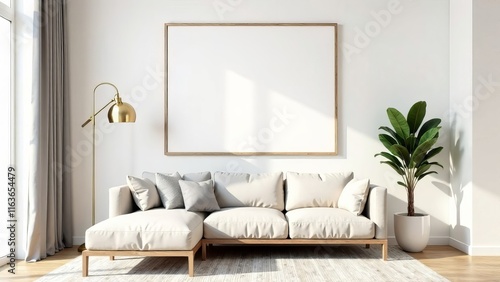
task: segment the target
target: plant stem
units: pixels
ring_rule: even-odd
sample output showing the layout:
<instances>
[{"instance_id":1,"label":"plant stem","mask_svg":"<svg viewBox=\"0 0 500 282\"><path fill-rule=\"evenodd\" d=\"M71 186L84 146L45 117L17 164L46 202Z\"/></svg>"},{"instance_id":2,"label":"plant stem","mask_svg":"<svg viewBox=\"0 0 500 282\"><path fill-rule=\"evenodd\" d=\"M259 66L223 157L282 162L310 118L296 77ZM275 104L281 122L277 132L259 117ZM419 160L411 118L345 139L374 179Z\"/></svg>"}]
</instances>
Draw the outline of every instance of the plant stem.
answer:
<instances>
[{"instance_id":1,"label":"plant stem","mask_svg":"<svg viewBox=\"0 0 500 282\"><path fill-rule=\"evenodd\" d=\"M414 216L414 192L417 182L417 181L414 176L414 174L416 170L414 169L408 169L408 177L407 175L408 181L408 190L407 188L408 196L408 208L407 213L408 211L408 216Z\"/></svg>"},{"instance_id":2,"label":"plant stem","mask_svg":"<svg viewBox=\"0 0 500 282\"><path fill-rule=\"evenodd\" d=\"M414 196L413 189L411 192L409 188L408 191L408 216L414 216Z\"/></svg>"}]
</instances>

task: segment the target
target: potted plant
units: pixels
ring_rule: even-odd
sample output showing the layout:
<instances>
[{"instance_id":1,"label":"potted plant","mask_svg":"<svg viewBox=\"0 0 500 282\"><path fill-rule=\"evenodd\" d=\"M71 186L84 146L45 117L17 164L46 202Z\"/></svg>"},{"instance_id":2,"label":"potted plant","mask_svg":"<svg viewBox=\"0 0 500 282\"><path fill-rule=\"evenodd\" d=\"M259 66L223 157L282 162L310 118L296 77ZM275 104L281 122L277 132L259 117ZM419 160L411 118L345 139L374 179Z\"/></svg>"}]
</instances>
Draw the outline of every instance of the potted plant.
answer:
<instances>
[{"instance_id":1,"label":"potted plant","mask_svg":"<svg viewBox=\"0 0 500 282\"><path fill-rule=\"evenodd\" d=\"M434 166L444 167L437 162L431 162L430 159L438 154L444 147L435 147L439 134L441 119L435 118L424 122L424 118L426 113L426 101L419 101L411 107L406 117L394 108L387 108L387 114L392 128L386 126L382 126L378 129L384 131L384 133L379 134L379 139L388 151L376 154L375 157L380 156L386 159L380 162L388 165L393 169L402 177L402 181L396 182L407 190L408 204L406 213L396 213L394 216L394 224L396 240L403 250L411 252L420 252L425 248L429 240L430 228L430 215L415 213L414 206L414 198L416 186L420 180L429 175L437 172L430 169Z\"/></svg>"}]
</instances>

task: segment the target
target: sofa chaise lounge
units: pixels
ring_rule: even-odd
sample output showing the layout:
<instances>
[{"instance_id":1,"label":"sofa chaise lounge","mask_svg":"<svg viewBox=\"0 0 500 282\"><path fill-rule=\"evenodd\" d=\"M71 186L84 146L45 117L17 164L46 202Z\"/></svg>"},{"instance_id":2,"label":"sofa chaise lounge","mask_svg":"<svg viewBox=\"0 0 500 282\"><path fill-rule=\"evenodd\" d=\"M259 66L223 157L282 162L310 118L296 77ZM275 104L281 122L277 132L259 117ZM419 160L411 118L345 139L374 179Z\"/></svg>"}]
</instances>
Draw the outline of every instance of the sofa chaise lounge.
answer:
<instances>
[{"instance_id":1,"label":"sofa chaise lounge","mask_svg":"<svg viewBox=\"0 0 500 282\"><path fill-rule=\"evenodd\" d=\"M116 256L161 256L188 257L188 276L194 276L194 256L201 246L203 261L207 258L207 246L227 244L295 244L308 245L345 244L382 245L382 260L387 260L387 188L368 184L368 179L354 179L352 172L323 173L286 173L286 180L283 173L248 174L244 173L214 172L213 176L208 172L183 175L144 172L143 178L127 177L128 184L109 189L109 218L89 228L86 232L85 244L87 249L82 253L82 276L88 276L88 256L108 256L112 259Z\"/></svg>"}]
</instances>

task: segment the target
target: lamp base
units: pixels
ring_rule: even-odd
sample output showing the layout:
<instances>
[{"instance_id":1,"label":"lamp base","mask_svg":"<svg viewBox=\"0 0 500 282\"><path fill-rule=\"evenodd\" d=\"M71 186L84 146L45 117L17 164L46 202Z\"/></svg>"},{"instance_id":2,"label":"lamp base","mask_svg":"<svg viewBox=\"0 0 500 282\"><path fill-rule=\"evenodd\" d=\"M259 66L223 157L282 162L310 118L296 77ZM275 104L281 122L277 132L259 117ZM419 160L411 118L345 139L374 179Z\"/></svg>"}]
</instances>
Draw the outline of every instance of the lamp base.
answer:
<instances>
[{"instance_id":1,"label":"lamp base","mask_svg":"<svg viewBox=\"0 0 500 282\"><path fill-rule=\"evenodd\" d=\"M81 245L80 245L78 249L78 252L82 252L86 250L85 243Z\"/></svg>"}]
</instances>

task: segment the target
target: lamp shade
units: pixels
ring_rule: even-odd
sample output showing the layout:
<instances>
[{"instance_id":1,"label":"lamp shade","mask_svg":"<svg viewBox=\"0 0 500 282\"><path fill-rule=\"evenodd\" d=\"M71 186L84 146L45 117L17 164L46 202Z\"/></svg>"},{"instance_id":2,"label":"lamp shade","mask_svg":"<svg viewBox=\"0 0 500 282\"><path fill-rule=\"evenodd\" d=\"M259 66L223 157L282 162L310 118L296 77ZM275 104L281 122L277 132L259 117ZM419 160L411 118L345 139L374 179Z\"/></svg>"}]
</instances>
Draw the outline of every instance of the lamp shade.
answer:
<instances>
[{"instance_id":1,"label":"lamp shade","mask_svg":"<svg viewBox=\"0 0 500 282\"><path fill-rule=\"evenodd\" d=\"M134 109L130 104L122 102L120 97L116 97L116 104L112 105L108 112L108 119L110 123L134 122L136 121L136 113Z\"/></svg>"}]
</instances>

